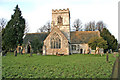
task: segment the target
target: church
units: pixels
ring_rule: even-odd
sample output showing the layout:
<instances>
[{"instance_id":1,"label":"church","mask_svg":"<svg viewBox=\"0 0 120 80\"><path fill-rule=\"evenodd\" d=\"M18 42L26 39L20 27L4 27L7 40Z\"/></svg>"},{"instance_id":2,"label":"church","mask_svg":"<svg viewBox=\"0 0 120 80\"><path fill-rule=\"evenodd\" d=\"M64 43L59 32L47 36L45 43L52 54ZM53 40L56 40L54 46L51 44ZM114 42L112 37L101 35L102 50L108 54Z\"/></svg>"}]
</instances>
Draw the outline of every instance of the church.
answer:
<instances>
[{"instance_id":1,"label":"church","mask_svg":"<svg viewBox=\"0 0 120 80\"><path fill-rule=\"evenodd\" d=\"M91 49L88 44L88 40L89 42L90 38L95 37L100 37L100 32L98 31L71 31L70 28L70 13L69 8L66 9L52 10L52 17L51 28L51 32L34 33L27 33L23 41L23 44L27 45L25 46L24 53L27 53L31 52L32 49L30 43L31 42L33 38L38 37L40 41L43 41L43 45L42 52L43 55L55 55L59 54L68 55L75 53L86 54L91 54Z\"/></svg>"}]
</instances>

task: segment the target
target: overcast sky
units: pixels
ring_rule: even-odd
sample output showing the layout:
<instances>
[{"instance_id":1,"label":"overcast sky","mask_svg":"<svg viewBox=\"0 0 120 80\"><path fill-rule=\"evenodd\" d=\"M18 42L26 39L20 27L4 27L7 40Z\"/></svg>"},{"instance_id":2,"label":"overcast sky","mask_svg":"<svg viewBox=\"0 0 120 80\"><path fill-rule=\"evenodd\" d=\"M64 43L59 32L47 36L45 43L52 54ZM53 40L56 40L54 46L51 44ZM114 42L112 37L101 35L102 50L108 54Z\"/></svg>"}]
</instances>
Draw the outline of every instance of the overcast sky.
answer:
<instances>
[{"instance_id":1,"label":"overcast sky","mask_svg":"<svg viewBox=\"0 0 120 80\"><path fill-rule=\"evenodd\" d=\"M73 24L74 20L78 18L82 21L83 25L86 23L88 23L90 21L94 21L96 22L102 20L107 26L107 27L112 34L118 39L118 1L120 0L0 0L0 18L4 18L8 20L9 21L11 17L11 15L15 12L12 10L16 8L15 7L18 3L18 5L22 12L22 16L25 18L28 23L28 25L30 29L29 33L33 32L32 33L37 31L37 29L45 24L47 23L45 22L51 21L52 17L52 9L65 9L69 8L70 12L71 20L71 25Z\"/></svg>"}]
</instances>

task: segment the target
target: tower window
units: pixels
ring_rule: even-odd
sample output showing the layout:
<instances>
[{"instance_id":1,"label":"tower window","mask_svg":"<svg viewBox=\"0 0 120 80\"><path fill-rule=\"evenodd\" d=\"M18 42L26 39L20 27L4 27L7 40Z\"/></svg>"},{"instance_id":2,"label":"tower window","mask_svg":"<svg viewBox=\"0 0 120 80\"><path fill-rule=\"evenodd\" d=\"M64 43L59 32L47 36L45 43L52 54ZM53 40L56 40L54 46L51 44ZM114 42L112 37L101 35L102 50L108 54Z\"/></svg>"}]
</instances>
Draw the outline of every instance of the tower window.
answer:
<instances>
[{"instance_id":1,"label":"tower window","mask_svg":"<svg viewBox=\"0 0 120 80\"><path fill-rule=\"evenodd\" d=\"M62 17L60 16L59 15L57 21L58 19L58 23L62 23Z\"/></svg>"}]
</instances>

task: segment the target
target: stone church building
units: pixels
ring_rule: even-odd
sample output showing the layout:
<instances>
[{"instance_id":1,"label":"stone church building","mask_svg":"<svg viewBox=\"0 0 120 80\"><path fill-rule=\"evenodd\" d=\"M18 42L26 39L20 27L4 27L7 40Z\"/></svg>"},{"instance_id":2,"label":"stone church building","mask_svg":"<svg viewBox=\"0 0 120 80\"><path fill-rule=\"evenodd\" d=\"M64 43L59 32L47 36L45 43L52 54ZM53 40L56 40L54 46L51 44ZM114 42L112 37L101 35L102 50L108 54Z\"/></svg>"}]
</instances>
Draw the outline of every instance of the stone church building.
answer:
<instances>
[{"instance_id":1,"label":"stone church building","mask_svg":"<svg viewBox=\"0 0 120 80\"><path fill-rule=\"evenodd\" d=\"M30 42L31 42L33 38L38 37L41 42L42 40L44 44L43 47L43 55L55 55L59 54L68 55L75 53L85 54L89 54L91 53L91 49L88 45L88 40L89 42L90 38L95 37L100 37L100 32L98 31L72 31L71 33L70 28L70 12L68 8L67 9L59 10L52 10L52 18L51 27L51 31L50 33L46 32L38 33L27 33L24 39L23 44L27 45L26 46L24 51L26 52L30 52L31 51L31 47Z\"/></svg>"}]
</instances>

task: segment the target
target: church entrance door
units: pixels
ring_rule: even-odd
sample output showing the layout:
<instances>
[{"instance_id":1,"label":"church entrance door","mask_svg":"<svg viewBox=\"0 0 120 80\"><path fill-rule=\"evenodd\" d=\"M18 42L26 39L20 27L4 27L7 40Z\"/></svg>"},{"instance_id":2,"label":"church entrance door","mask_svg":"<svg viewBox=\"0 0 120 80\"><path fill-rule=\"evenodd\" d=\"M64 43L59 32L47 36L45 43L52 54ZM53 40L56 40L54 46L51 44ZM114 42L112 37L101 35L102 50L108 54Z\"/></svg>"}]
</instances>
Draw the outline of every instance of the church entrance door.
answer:
<instances>
[{"instance_id":1,"label":"church entrance door","mask_svg":"<svg viewBox=\"0 0 120 80\"><path fill-rule=\"evenodd\" d=\"M28 45L27 48L27 53L30 53L30 45Z\"/></svg>"},{"instance_id":2,"label":"church entrance door","mask_svg":"<svg viewBox=\"0 0 120 80\"><path fill-rule=\"evenodd\" d=\"M80 54L84 53L83 52L83 49L80 49Z\"/></svg>"}]
</instances>

